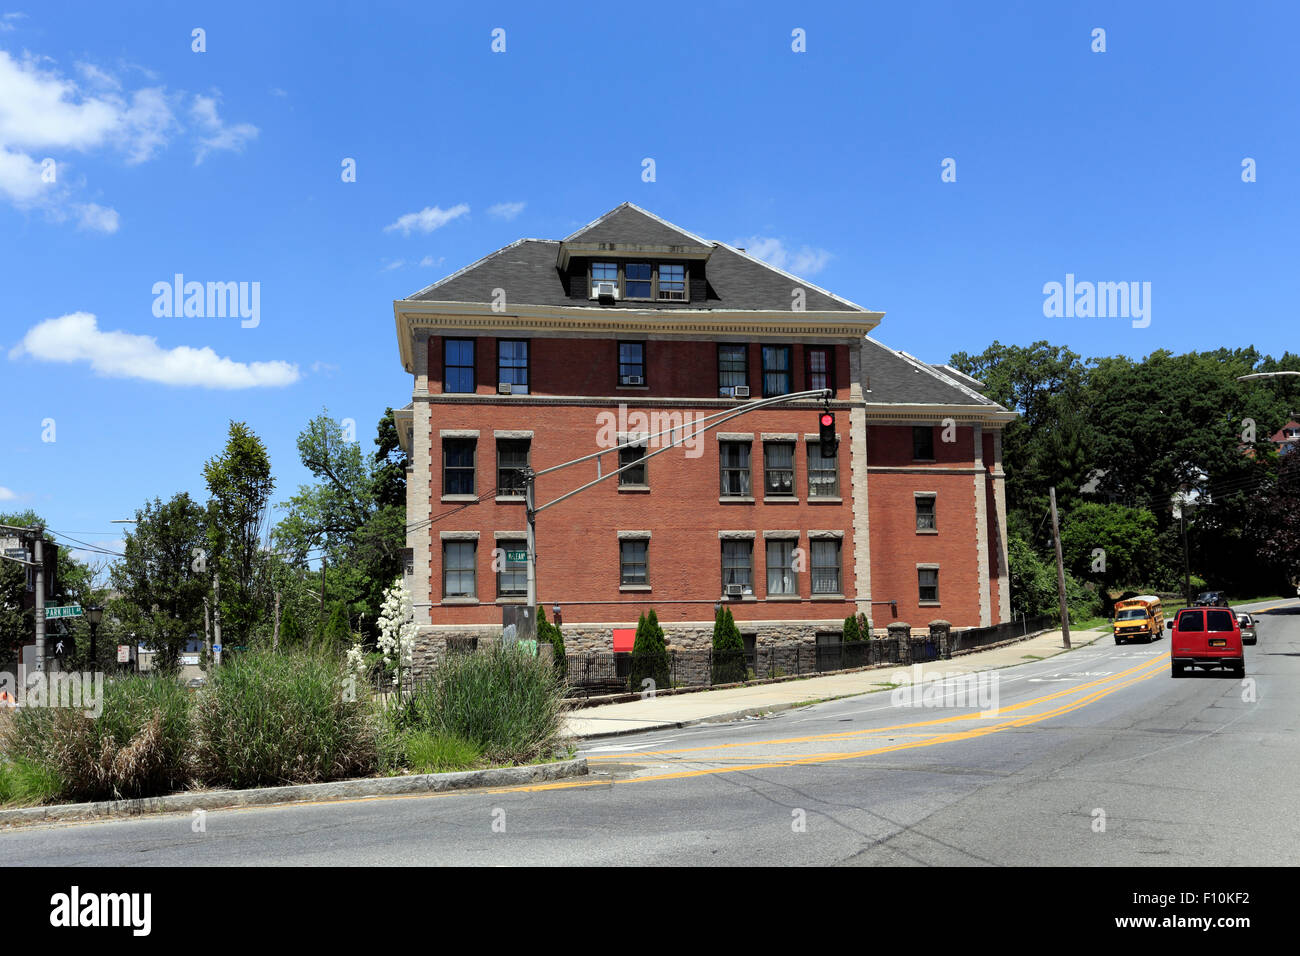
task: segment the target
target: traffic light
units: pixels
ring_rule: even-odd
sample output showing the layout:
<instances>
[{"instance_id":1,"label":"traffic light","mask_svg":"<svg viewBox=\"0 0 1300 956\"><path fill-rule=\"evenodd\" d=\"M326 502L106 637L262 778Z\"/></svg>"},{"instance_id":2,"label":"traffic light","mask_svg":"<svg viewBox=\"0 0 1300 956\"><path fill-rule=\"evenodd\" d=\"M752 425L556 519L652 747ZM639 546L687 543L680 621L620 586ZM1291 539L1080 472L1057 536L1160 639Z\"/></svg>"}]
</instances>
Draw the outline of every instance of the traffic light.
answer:
<instances>
[{"instance_id":1,"label":"traffic light","mask_svg":"<svg viewBox=\"0 0 1300 956\"><path fill-rule=\"evenodd\" d=\"M819 417L819 431L820 453L823 458L832 458L836 456L838 444L835 433L835 418L833 413L829 411L822 411Z\"/></svg>"}]
</instances>

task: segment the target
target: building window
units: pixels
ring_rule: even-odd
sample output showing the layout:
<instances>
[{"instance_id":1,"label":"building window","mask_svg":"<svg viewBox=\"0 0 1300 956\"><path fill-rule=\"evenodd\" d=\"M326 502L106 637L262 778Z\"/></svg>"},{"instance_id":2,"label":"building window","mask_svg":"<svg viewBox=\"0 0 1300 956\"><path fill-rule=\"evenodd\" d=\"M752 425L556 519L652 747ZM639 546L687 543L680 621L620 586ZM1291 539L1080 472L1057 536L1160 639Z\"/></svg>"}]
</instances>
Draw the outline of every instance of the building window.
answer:
<instances>
[{"instance_id":1,"label":"building window","mask_svg":"<svg viewBox=\"0 0 1300 956\"><path fill-rule=\"evenodd\" d=\"M476 385L475 380L474 339L445 339L444 344L444 393L474 393Z\"/></svg>"},{"instance_id":2,"label":"building window","mask_svg":"<svg viewBox=\"0 0 1300 956\"><path fill-rule=\"evenodd\" d=\"M590 295L595 296L597 284L603 282L612 282L617 292L619 281L619 271L617 263L609 262L593 262L591 266L591 288Z\"/></svg>"},{"instance_id":3,"label":"building window","mask_svg":"<svg viewBox=\"0 0 1300 956\"><path fill-rule=\"evenodd\" d=\"M748 347L744 345L733 345L726 344L718 346L718 363L719 395L733 398L735 386L748 387Z\"/></svg>"},{"instance_id":4,"label":"building window","mask_svg":"<svg viewBox=\"0 0 1300 956\"><path fill-rule=\"evenodd\" d=\"M527 546L526 540L498 540L497 547L501 550L500 569L497 573L497 597L512 597L527 596L527 561L510 561L509 552L526 552Z\"/></svg>"},{"instance_id":5,"label":"building window","mask_svg":"<svg viewBox=\"0 0 1300 956\"><path fill-rule=\"evenodd\" d=\"M916 531L937 531L936 516L936 500L934 496L917 496L915 500L916 504Z\"/></svg>"},{"instance_id":6,"label":"building window","mask_svg":"<svg viewBox=\"0 0 1300 956\"><path fill-rule=\"evenodd\" d=\"M794 464L794 444L789 442L769 442L764 444L764 458L765 480L764 494L770 496L793 496Z\"/></svg>"},{"instance_id":7,"label":"building window","mask_svg":"<svg viewBox=\"0 0 1300 956\"><path fill-rule=\"evenodd\" d=\"M527 340L498 340L498 383L510 383L512 394L529 394L528 345Z\"/></svg>"},{"instance_id":8,"label":"building window","mask_svg":"<svg viewBox=\"0 0 1300 956\"><path fill-rule=\"evenodd\" d=\"M628 444L619 447L619 468L638 462L642 462L639 466L630 468L626 471L620 471L618 478L619 486L644 486L648 485L646 465L643 460L646 454L646 447L644 442L638 444Z\"/></svg>"},{"instance_id":9,"label":"building window","mask_svg":"<svg viewBox=\"0 0 1300 956\"><path fill-rule=\"evenodd\" d=\"M835 386L834 382L833 349L829 347L806 348L808 389L817 389L828 388L834 390Z\"/></svg>"},{"instance_id":10,"label":"building window","mask_svg":"<svg viewBox=\"0 0 1300 956\"><path fill-rule=\"evenodd\" d=\"M621 540L620 545L620 585L642 586L648 584L648 540Z\"/></svg>"},{"instance_id":11,"label":"building window","mask_svg":"<svg viewBox=\"0 0 1300 956\"><path fill-rule=\"evenodd\" d=\"M810 566L812 578L812 591L813 595L826 594L842 594L841 573L841 541L837 539L817 539L811 541L811 559Z\"/></svg>"},{"instance_id":12,"label":"building window","mask_svg":"<svg viewBox=\"0 0 1300 956\"><path fill-rule=\"evenodd\" d=\"M762 351L763 382L764 398L791 393L791 348L787 346L763 346Z\"/></svg>"},{"instance_id":13,"label":"building window","mask_svg":"<svg viewBox=\"0 0 1300 956\"><path fill-rule=\"evenodd\" d=\"M624 267L625 282L624 289L624 298L635 299L650 299L652 295L652 266L648 263L626 263Z\"/></svg>"},{"instance_id":14,"label":"building window","mask_svg":"<svg viewBox=\"0 0 1300 956\"><path fill-rule=\"evenodd\" d=\"M913 436L913 460L925 460L930 461L934 460L934 431L933 426L914 426L912 430Z\"/></svg>"},{"instance_id":15,"label":"building window","mask_svg":"<svg viewBox=\"0 0 1300 956\"><path fill-rule=\"evenodd\" d=\"M658 298L662 300L684 301L687 299L685 269L684 265L678 264L661 264L659 268L658 291Z\"/></svg>"},{"instance_id":16,"label":"building window","mask_svg":"<svg viewBox=\"0 0 1300 956\"><path fill-rule=\"evenodd\" d=\"M797 595L797 580L794 561L798 543L795 539L767 540L766 548L767 595Z\"/></svg>"},{"instance_id":17,"label":"building window","mask_svg":"<svg viewBox=\"0 0 1300 956\"><path fill-rule=\"evenodd\" d=\"M751 449L749 443L739 442L720 442L721 479L721 495L725 497L748 497L752 495L750 468Z\"/></svg>"},{"instance_id":18,"label":"building window","mask_svg":"<svg viewBox=\"0 0 1300 956\"><path fill-rule=\"evenodd\" d=\"M751 595L753 591L752 580L752 540L745 539L741 540L722 540L723 593L727 594L727 585L740 585L742 595Z\"/></svg>"},{"instance_id":19,"label":"building window","mask_svg":"<svg viewBox=\"0 0 1300 956\"><path fill-rule=\"evenodd\" d=\"M807 444L808 452L808 468L809 498L833 498L839 495L837 458L833 456L828 457L822 456L820 442L811 442Z\"/></svg>"},{"instance_id":20,"label":"building window","mask_svg":"<svg viewBox=\"0 0 1300 956\"><path fill-rule=\"evenodd\" d=\"M619 385L646 385L645 354L645 343L634 343L618 342L619 377L618 381Z\"/></svg>"},{"instance_id":21,"label":"building window","mask_svg":"<svg viewBox=\"0 0 1300 956\"><path fill-rule=\"evenodd\" d=\"M476 541L443 541L443 598L476 597L475 564Z\"/></svg>"},{"instance_id":22,"label":"building window","mask_svg":"<svg viewBox=\"0 0 1300 956\"><path fill-rule=\"evenodd\" d=\"M443 495L475 495L475 461L476 441L472 439L445 439L443 444L444 452L443 470L444 476Z\"/></svg>"},{"instance_id":23,"label":"building window","mask_svg":"<svg viewBox=\"0 0 1300 956\"><path fill-rule=\"evenodd\" d=\"M918 568L919 598L920 602L939 602L939 589L938 582L939 568Z\"/></svg>"},{"instance_id":24,"label":"building window","mask_svg":"<svg viewBox=\"0 0 1300 956\"><path fill-rule=\"evenodd\" d=\"M525 493L525 482L524 473L529 464L530 443L529 439L498 439L497 444L497 465L498 477L496 493L499 496L508 496L523 497Z\"/></svg>"}]
</instances>

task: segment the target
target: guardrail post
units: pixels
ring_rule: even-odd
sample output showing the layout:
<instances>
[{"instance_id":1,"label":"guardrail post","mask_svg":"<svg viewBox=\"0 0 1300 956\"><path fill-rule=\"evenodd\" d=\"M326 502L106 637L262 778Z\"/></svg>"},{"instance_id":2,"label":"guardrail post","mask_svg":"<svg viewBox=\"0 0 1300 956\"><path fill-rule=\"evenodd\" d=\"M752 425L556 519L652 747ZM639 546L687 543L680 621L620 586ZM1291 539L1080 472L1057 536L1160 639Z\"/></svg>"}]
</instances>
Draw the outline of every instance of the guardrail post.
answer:
<instances>
[{"instance_id":1,"label":"guardrail post","mask_svg":"<svg viewBox=\"0 0 1300 956\"><path fill-rule=\"evenodd\" d=\"M950 659L951 655L950 639L951 623L945 620L936 620L929 623L930 639L935 642L941 659Z\"/></svg>"},{"instance_id":2,"label":"guardrail post","mask_svg":"<svg viewBox=\"0 0 1300 956\"><path fill-rule=\"evenodd\" d=\"M890 640L895 641L898 647L899 664L911 664L911 652L910 641L911 627L909 623L899 621L890 623L887 628Z\"/></svg>"}]
</instances>

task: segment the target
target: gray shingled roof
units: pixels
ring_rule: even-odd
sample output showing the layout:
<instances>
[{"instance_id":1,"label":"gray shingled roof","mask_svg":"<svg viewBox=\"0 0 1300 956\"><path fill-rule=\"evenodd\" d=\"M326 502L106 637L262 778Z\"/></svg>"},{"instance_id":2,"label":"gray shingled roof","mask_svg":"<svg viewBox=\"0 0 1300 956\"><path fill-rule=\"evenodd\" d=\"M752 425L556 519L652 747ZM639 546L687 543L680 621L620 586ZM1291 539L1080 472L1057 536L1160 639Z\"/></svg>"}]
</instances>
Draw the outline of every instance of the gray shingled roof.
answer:
<instances>
[{"instance_id":1,"label":"gray shingled roof","mask_svg":"<svg viewBox=\"0 0 1300 956\"><path fill-rule=\"evenodd\" d=\"M863 344L864 399L871 404L948 404L967 405L996 409L1001 407L962 382L958 377L944 373L906 353L892 349L867 336Z\"/></svg>"},{"instance_id":2,"label":"gray shingled roof","mask_svg":"<svg viewBox=\"0 0 1300 956\"><path fill-rule=\"evenodd\" d=\"M706 303L618 303L619 307L644 308L789 311L794 287L804 288L806 311L864 312L869 310L834 295L721 242L702 240L666 223L632 204L624 204L568 238L580 242L621 242L658 245L685 245L712 244L713 250L706 266L708 298ZM520 239L408 297L416 301L491 302L494 288L506 289L507 300L515 304L553 306L586 306L588 301L568 297L557 264L560 240Z\"/></svg>"}]
</instances>

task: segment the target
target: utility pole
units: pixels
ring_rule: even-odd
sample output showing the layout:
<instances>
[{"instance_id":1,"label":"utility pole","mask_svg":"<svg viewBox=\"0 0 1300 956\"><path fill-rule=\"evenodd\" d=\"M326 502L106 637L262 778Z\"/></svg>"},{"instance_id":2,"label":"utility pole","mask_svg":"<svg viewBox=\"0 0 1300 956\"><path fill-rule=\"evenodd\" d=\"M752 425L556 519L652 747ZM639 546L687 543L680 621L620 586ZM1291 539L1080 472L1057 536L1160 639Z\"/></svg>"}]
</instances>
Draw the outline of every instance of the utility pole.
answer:
<instances>
[{"instance_id":1,"label":"utility pole","mask_svg":"<svg viewBox=\"0 0 1300 956\"><path fill-rule=\"evenodd\" d=\"M222 648L221 639L220 590L220 581L219 574L214 571L214 597L213 620L214 644L216 648ZM216 667L220 665L222 650L217 650L214 654L214 663Z\"/></svg>"},{"instance_id":2,"label":"utility pole","mask_svg":"<svg viewBox=\"0 0 1300 956\"><path fill-rule=\"evenodd\" d=\"M528 557L526 573L527 585L527 605L530 616L537 606L536 585L536 545L534 480L535 476L530 468L525 473L525 502L527 527L526 536L526 544Z\"/></svg>"},{"instance_id":3,"label":"utility pole","mask_svg":"<svg viewBox=\"0 0 1300 956\"><path fill-rule=\"evenodd\" d=\"M320 626L323 631L326 620L325 607L325 579L327 560L325 554L322 554L321 561L320 603Z\"/></svg>"},{"instance_id":4,"label":"utility pole","mask_svg":"<svg viewBox=\"0 0 1300 956\"><path fill-rule=\"evenodd\" d=\"M43 675L47 672L47 663L45 657L45 628L43 536L43 527L38 525L32 529L35 534L34 548L35 578L35 662L37 672Z\"/></svg>"},{"instance_id":5,"label":"utility pole","mask_svg":"<svg viewBox=\"0 0 1300 956\"><path fill-rule=\"evenodd\" d=\"M210 661L212 653L212 646L210 626L210 615L209 602L206 594L203 599L204 615L204 642L206 659Z\"/></svg>"},{"instance_id":6,"label":"utility pole","mask_svg":"<svg viewBox=\"0 0 1300 956\"><path fill-rule=\"evenodd\" d=\"M1184 548L1185 587L1184 591L1185 601L1189 606L1192 602L1192 597L1190 585L1190 571L1188 541L1185 518L1185 509L1180 502L1179 511L1179 516Z\"/></svg>"},{"instance_id":7,"label":"utility pole","mask_svg":"<svg viewBox=\"0 0 1300 956\"><path fill-rule=\"evenodd\" d=\"M1058 582L1058 591L1064 646L1067 650L1071 648L1070 627L1066 594L1066 587L1062 548L1060 539L1055 489L1054 485L1050 490L1050 503Z\"/></svg>"},{"instance_id":8,"label":"utility pole","mask_svg":"<svg viewBox=\"0 0 1300 956\"><path fill-rule=\"evenodd\" d=\"M280 625L280 593L277 589L275 593L273 631L273 649L278 651L278 644Z\"/></svg>"}]
</instances>

